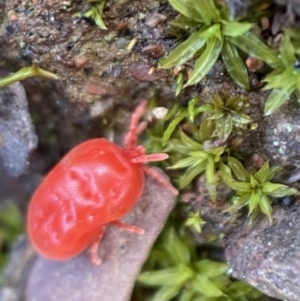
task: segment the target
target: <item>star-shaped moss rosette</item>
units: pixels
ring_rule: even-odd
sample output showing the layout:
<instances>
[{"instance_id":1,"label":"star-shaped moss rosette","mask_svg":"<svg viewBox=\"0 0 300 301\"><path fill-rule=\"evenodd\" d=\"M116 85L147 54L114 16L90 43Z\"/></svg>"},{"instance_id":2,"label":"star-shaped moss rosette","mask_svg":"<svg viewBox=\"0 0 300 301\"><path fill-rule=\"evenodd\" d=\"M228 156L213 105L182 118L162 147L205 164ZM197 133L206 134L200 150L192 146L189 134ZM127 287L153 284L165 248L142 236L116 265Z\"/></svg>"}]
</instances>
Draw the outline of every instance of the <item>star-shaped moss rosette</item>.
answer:
<instances>
[{"instance_id":1,"label":"star-shaped moss rosette","mask_svg":"<svg viewBox=\"0 0 300 301\"><path fill-rule=\"evenodd\" d=\"M295 34L299 41L300 36L300 32L289 30L285 30L281 41L280 50L280 59L281 65L271 73L266 76L264 80L268 83L264 88L264 90L272 90L266 102L264 110L264 115L270 115L273 113L279 108L290 98L292 93L296 93L299 102L300 100L300 62L297 57L299 54L299 50L293 45L292 41L291 36Z\"/></svg>"},{"instance_id":2,"label":"star-shaped moss rosette","mask_svg":"<svg viewBox=\"0 0 300 301\"><path fill-rule=\"evenodd\" d=\"M202 226L206 223L201 217L199 213L200 212L191 212L188 217L185 223L185 226L192 228L197 232L200 233L202 232Z\"/></svg>"},{"instance_id":3,"label":"star-shaped moss rosette","mask_svg":"<svg viewBox=\"0 0 300 301\"><path fill-rule=\"evenodd\" d=\"M179 103L177 103L169 110L164 107L157 107L156 101L153 102L151 101L148 107L153 113L157 108L160 114L160 112L163 111L163 116L156 116L156 111L154 114L155 117L153 119L152 126L147 128L147 138L144 143L144 145L149 153L158 152L164 152L170 155L168 160L161 162L161 166L165 167L169 167L173 163L177 161L182 157L182 153L185 153L186 147L179 137L179 133L178 129L180 122L189 117L188 109L184 107ZM196 127L196 125L192 124L192 127Z\"/></svg>"},{"instance_id":4,"label":"star-shaped moss rosette","mask_svg":"<svg viewBox=\"0 0 300 301\"><path fill-rule=\"evenodd\" d=\"M201 113L206 110L205 104L200 107L195 106L199 103L200 99L199 97L195 97L189 101L187 107L179 103L175 103L172 108L168 110L164 117L157 119L152 128L148 129L147 132L149 138L144 144L149 152L165 152L169 153L172 152L172 158L177 157L175 153L186 153L186 147L183 141L181 141L178 129L181 122L187 122L190 128L192 129L193 135L198 136L199 129L197 124L194 122L196 117ZM156 109L157 105L154 100L153 104L151 100L149 107L152 111ZM173 139L170 139L172 135ZM165 164L168 161L164 161Z\"/></svg>"},{"instance_id":5,"label":"star-shaped moss rosette","mask_svg":"<svg viewBox=\"0 0 300 301\"><path fill-rule=\"evenodd\" d=\"M145 144L148 150L153 151L161 151L168 152L170 157L169 162L165 163L169 169L176 169L187 168L184 174L179 179L179 184L180 188L186 187L197 176L204 172L206 175L206 186L213 201L216 199L216 186L219 179L216 173L216 163L219 162L221 154L225 151L226 147L213 148L205 150L199 140L199 134L204 133L211 136L211 133L204 127L200 130L198 125L194 121L196 116L206 109L206 105L202 105L199 110L195 106L199 99L194 97L189 103L187 107L180 106L179 104L175 104L165 117L158 121L153 128L148 131L148 138ZM184 119L187 122L193 134L193 139L178 129L179 125ZM202 138L206 138L201 134Z\"/></svg>"},{"instance_id":6,"label":"star-shaped moss rosette","mask_svg":"<svg viewBox=\"0 0 300 301\"><path fill-rule=\"evenodd\" d=\"M222 142L226 141L231 133L237 130L246 129L247 125L253 121L245 112L248 105L248 98L241 95L231 97L226 95L218 95L211 96L210 102L199 106L200 97L196 97L190 100L187 107L181 107L177 104L173 106L173 107L164 119L165 121L172 119L172 120L164 132L162 142L164 146L166 146L171 136L178 126L183 120L187 121L193 133L193 135L201 141L210 140L211 138L215 138ZM200 126L195 123L195 118L202 113L204 113Z\"/></svg>"},{"instance_id":7,"label":"star-shaped moss rosette","mask_svg":"<svg viewBox=\"0 0 300 301\"><path fill-rule=\"evenodd\" d=\"M246 129L248 124L252 122L251 118L244 112L248 104L247 98L242 96L234 96L232 97L216 95L211 97L211 101L205 107L205 118L202 122L202 127L205 127L204 131L206 132L208 127L210 127L212 132L212 136L218 139L222 142L226 141L233 130Z\"/></svg>"},{"instance_id":8,"label":"star-shaped moss rosette","mask_svg":"<svg viewBox=\"0 0 300 301\"><path fill-rule=\"evenodd\" d=\"M193 179L203 173L205 174L206 178L206 187L212 200L215 201L217 196L216 190L217 184L219 180L219 176L217 172L219 163L221 162L221 156L227 152L227 147L225 146L210 148L206 148L199 142L191 138L181 131L180 134L181 141L182 141L186 150L185 153L185 158L181 159L176 163L168 169L175 169L188 168L185 172L179 179L179 188L181 189L185 187L192 182Z\"/></svg>"},{"instance_id":9,"label":"star-shaped moss rosette","mask_svg":"<svg viewBox=\"0 0 300 301\"><path fill-rule=\"evenodd\" d=\"M220 178L218 174L218 165L222 157L228 156L228 148L222 145L226 141L233 130L244 128L251 120L249 116L244 113L245 108L247 105L247 98L240 96L229 97L214 95L210 103L199 105L200 98L196 97L189 101L187 106L174 105L173 107L161 121L170 122L161 124L161 122L156 124L154 129L149 132L149 143L146 145L152 149L168 152L170 156L171 169L179 169L186 168L185 172L179 179L179 187L183 188L190 184L194 178L204 173L206 177L206 187L212 200L216 201L216 187ZM185 122L186 126L189 127L190 136L178 129L181 122ZM221 146L217 147L214 144L214 140ZM201 121L199 126L199 118L202 113ZM157 135L163 133L162 139ZM164 129L165 125L168 128Z\"/></svg>"},{"instance_id":10,"label":"star-shaped moss rosette","mask_svg":"<svg viewBox=\"0 0 300 301\"><path fill-rule=\"evenodd\" d=\"M231 281L227 273L228 267L225 263L219 262L215 262L206 258L204 253L201 259L197 255L194 245L186 234L179 236L173 228L167 228L163 233L158 242L151 252L149 259L145 266L145 271L140 274L138 278L138 283L151 287L157 288L156 294L149 300L154 301L167 301L171 300L190 301L245 301L256 300L261 294L253 288L246 284L240 281L235 282Z\"/></svg>"},{"instance_id":11,"label":"star-shaped moss rosette","mask_svg":"<svg viewBox=\"0 0 300 301\"><path fill-rule=\"evenodd\" d=\"M285 185L271 182L278 168L278 167L269 168L269 162L266 162L257 172L250 174L242 165L238 160L232 157L228 157L227 165L220 163L220 169L222 177L226 184L231 188L236 191L236 195L232 199L233 204L228 210L237 210L247 206L248 208L248 215L257 216L260 212L266 215L271 223L273 218L271 205L272 201L272 196L276 198L299 194L298 190Z\"/></svg>"},{"instance_id":12,"label":"star-shaped moss rosette","mask_svg":"<svg viewBox=\"0 0 300 301\"><path fill-rule=\"evenodd\" d=\"M257 57L268 63L269 61L273 64L277 57L276 53L264 44L262 41L249 31L253 25L252 23L233 20L226 6L220 6L220 2L217 3L213 0L199 0L196 2L192 0L168 0L174 9L183 14L173 21L172 25L188 31L190 35L185 41L181 43L166 57L160 60L159 65L163 68L170 68L182 65L196 56L194 68L187 82L184 87L196 84L211 70L220 55L227 70L234 81L243 88L249 89L247 69L240 56L237 48L241 49L250 55Z\"/></svg>"}]
</instances>

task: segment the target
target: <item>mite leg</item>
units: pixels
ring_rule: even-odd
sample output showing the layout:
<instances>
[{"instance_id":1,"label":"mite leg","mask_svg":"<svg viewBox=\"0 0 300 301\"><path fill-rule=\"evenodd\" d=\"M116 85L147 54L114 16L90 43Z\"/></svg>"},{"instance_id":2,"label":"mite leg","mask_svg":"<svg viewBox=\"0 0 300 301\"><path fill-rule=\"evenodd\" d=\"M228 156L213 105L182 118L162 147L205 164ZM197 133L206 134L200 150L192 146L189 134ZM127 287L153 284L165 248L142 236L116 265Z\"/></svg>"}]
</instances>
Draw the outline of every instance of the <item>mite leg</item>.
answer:
<instances>
[{"instance_id":1,"label":"mite leg","mask_svg":"<svg viewBox=\"0 0 300 301\"><path fill-rule=\"evenodd\" d=\"M156 162L166 160L169 156L165 153L159 153L149 154L145 154L145 149L142 145L136 147L136 151L141 153L141 155L138 155L138 156L131 159L132 162L135 163L139 163Z\"/></svg>"},{"instance_id":2,"label":"mite leg","mask_svg":"<svg viewBox=\"0 0 300 301\"><path fill-rule=\"evenodd\" d=\"M105 226L102 226L100 230L99 231L98 235L93 239L92 244L90 248L91 262L94 264L99 265L101 264L101 260L98 255L98 251L99 245L100 243L106 228Z\"/></svg>"},{"instance_id":3,"label":"mite leg","mask_svg":"<svg viewBox=\"0 0 300 301\"><path fill-rule=\"evenodd\" d=\"M176 195L179 193L177 189L163 176L157 171L154 169L150 167L144 166L143 168L145 172L149 175L154 178L163 185L175 195Z\"/></svg>"},{"instance_id":4,"label":"mite leg","mask_svg":"<svg viewBox=\"0 0 300 301\"><path fill-rule=\"evenodd\" d=\"M145 125L143 122L139 127L139 120L143 114L145 110L147 105L147 101L143 100L136 109L132 116L130 125L129 130L124 140L124 149L128 150L133 149L135 149L137 137L138 133L142 131L145 127Z\"/></svg>"},{"instance_id":5,"label":"mite leg","mask_svg":"<svg viewBox=\"0 0 300 301\"><path fill-rule=\"evenodd\" d=\"M133 225L129 225L121 222L117 220L116 221L112 221L111 223L118 227L122 229L124 229L128 231L133 232L137 234L144 234L144 229L137 227Z\"/></svg>"}]
</instances>

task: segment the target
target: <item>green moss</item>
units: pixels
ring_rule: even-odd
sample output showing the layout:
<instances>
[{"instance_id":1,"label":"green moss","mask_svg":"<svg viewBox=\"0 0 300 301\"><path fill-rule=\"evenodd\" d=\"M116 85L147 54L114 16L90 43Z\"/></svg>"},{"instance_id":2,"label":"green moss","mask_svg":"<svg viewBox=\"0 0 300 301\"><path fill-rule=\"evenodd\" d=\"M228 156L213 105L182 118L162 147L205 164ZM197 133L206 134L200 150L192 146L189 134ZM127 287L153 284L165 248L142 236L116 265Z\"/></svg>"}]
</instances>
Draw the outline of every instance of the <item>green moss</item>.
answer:
<instances>
[{"instance_id":1,"label":"green moss","mask_svg":"<svg viewBox=\"0 0 300 301\"><path fill-rule=\"evenodd\" d=\"M103 12L106 2L106 0L97 0L99 1L91 0L85 2L89 3L89 6L87 10L83 12L78 12L73 15L73 17L77 17L82 16L92 19L95 23L100 29L107 29L107 28L103 20Z\"/></svg>"},{"instance_id":2,"label":"green moss","mask_svg":"<svg viewBox=\"0 0 300 301\"><path fill-rule=\"evenodd\" d=\"M23 218L21 213L17 207L13 202L8 202L1 206L0 211L0 267L1 270L5 264L7 260L8 249L10 245L20 233L24 232L24 223ZM3 282L0 276L0 284Z\"/></svg>"},{"instance_id":3,"label":"green moss","mask_svg":"<svg viewBox=\"0 0 300 301\"><path fill-rule=\"evenodd\" d=\"M202 227L206 222L200 217L199 212L191 212L189 215L189 216L185 223L185 226L190 227L196 231L196 232L201 233L202 229Z\"/></svg>"},{"instance_id":4,"label":"green moss","mask_svg":"<svg viewBox=\"0 0 300 301\"><path fill-rule=\"evenodd\" d=\"M271 182L278 168L270 168L267 161L258 171L253 174L250 174L237 159L230 157L228 159L227 166L221 163L220 168L223 180L225 181L228 186L236 191L236 195L232 199L233 204L229 210L237 210L247 206L249 210L249 215L257 216L261 212L266 215L271 223L272 221L272 216L271 197L283 197L285 196L299 194L298 190L285 185Z\"/></svg>"},{"instance_id":5,"label":"green moss","mask_svg":"<svg viewBox=\"0 0 300 301\"><path fill-rule=\"evenodd\" d=\"M228 267L225 263L213 261L207 258L205 252L201 255L197 255L195 248L188 235L184 231L180 231L180 235L176 232L174 228L170 227L165 229L157 243L153 249L143 271L138 278L138 283L157 288L156 292L150 300L153 301L166 301L171 300L190 301L194 300L209 301L244 301L257 300L262 295L253 288L240 281L233 282L228 275Z\"/></svg>"},{"instance_id":6,"label":"green moss","mask_svg":"<svg viewBox=\"0 0 300 301\"><path fill-rule=\"evenodd\" d=\"M181 41L183 38L182 31L185 31L188 35L168 56L160 60L160 66L163 68L170 68L182 65L196 57L194 68L185 85L183 85L183 76L181 72L177 78L177 84L176 95L179 94L182 88L198 83L211 69L221 55L225 67L232 78L237 84L244 88L249 89L247 70L239 54L238 49L239 49L251 56L261 60L269 65L274 71L267 75L264 80L268 84L263 88L266 90L272 90L265 105L264 114L269 115L273 113L289 99L292 93L296 93L298 100L300 100L300 64L297 58L299 55L300 34L299 30L285 28L279 50L279 53L266 45L254 34L250 31L254 23L245 22L238 20L234 20L230 15L226 7L221 5L219 1L209 0L199 0L196 4L191 0L168 0L174 9L182 14L172 22L173 26L179 30L172 30ZM249 15L251 18L251 9Z\"/></svg>"},{"instance_id":7,"label":"green moss","mask_svg":"<svg viewBox=\"0 0 300 301\"><path fill-rule=\"evenodd\" d=\"M282 38L280 47L279 52L280 66L276 68L273 72L267 75L264 80L268 83L264 88L264 90L272 90L266 102L264 110L264 115L269 115L273 113L285 103L291 96L291 94L295 92L299 102L300 100L300 64L298 58L299 52L298 48L300 39L300 32L295 30L290 30L286 29ZM294 39L296 46L292 41L292 37Z\"/></svg>"},{"instance_id":8,"label":"green moss","mask_svg":"<svg viewBox=\"0 0 300 301\"><path fill-rule=\"evenodd\" d=\"M190 138L185 134L181 130L180 137L183 144L184 142L185 150L183 153L184 158L180 159L179 161L169 168L172 169L180 169L185 168L186 170L179 180L179 188L183 188L190 184L193 179L203 173L205 174L206 178L206 187L211 197L212 201L215 201L217 196L216 189L218 183L220 179L218 173L219 165L222 161L222 157L227 156L228 150L226 146L207 148L202 144Z\"/></svg>"},{"instance_id":9,"label":"green moss","mask_svg":"<svg viewBox=\"0 0 300 301\"><path fill-rule=\"evenodd\" d=\"M244 112L248 106L248 98L243 96L237 96L229 97L224 94L222 98L220 95L213 95L210 102L207 106L206 104L205 115L205 119L202 123L202 127L206 126L202 130L201 136L207 135L207 128L212 128L212 137L216 137L218 139L222 142L226 141L229 137L232 132L236 132L240 130L245 130L248 124L252 122L251 118Z\"/></svg>"},{"instance_id":10,"label":"green moss","mask_svg":"<svg viewBox=\"0 0 300 301\"><path fill-rule=\"evenodd\" d=\"M187 169L179 179L179 187L183 188L190 184L194 178L204 173L206 177L206 187L212 200L216 201L216 188L220 179L218 171L219 165L222 161L226 161L229 154L229 150L226 145L222 145L229 137L231 133L245 128L247 124L251 122L250 117L244 113L246 106L246 98L241 96L229 97L217 95L211 97L210 103L199 105L200 99L196 97L189 102L187 107L181 107L177 104L170 110L169 115L166 120L172 119L163 133L162 143L163 147L162 151L169 151L172 158L172 165L168 169ZM191 135L187 135L184 131L178 129L179 124L185 122L187 123Z\"/></svg>"},{"instance_id":11,"label":"green moss","mask_svg":"<svg viewBox=\"0 0 300 301\"><path fill-rule=\"evenodd\" d=\"M173 173L173 178L181 190L193 182L192 181L200 176L205 174L205 185L212 201L217 200L217 186L222 180L231 188L236 191L236 196L232 200L234 204L229 210L244 208L246 205L249 209L249 215L257 216L260 211L267 216L271 223L272 217L271 198L289 195L298 194L297 190L281 184L276 184L271 182L278 168L270 168L267 162L259 171L252 175L245 169L239 160L230 154L230 149L227 142L231 135L245 129L247 125L251 122L251 118L245 113L247 106L247 98L240 96L231 97L216 95L210 97L210 102L200 104L200 97L195 97L185 106L175 105L169 111L166 116L159 121L149 133L149 138L147 144L155 152L168 152L170 158L164 167L172 171L184 169L184 172ZM195 215L188 223L200 231L201 221Z\"/></svg>"},{"instance_id":12,"label":"green moss","mask_svg":"<svg viewBox=\"0 0 300 301\"><path fill-rule=\"evenodd\" d=\"M172 22L172 25L180 29L188 32L189 37L178 45L167 57L160 60L160 67L165 68L169 68L181 65L195 57L197 58L194 67L193 71L184 87L196 84L210 71L219 57L221 56L224 64L228 72L234 81L243 88L249 89L247 69L238 53L238 47L250 55L259 53L259 57L269 61L271 57L276 57L276 54L254 35L249 31L254 24L247 22L233 19L226 6L221 6L219 1L209 0L200 0L196 2L189 0L168 0L174 9L182 14Z\"/></svg>"},{"instance_id":13,"label":"green moss","mask_svg":"<svg viewBox=\"0 0 300 301\"><path fill-rule=\"evenodd\" d=\"M50 79L58 80L62 80L63 79L53 73L48 71L41 68L38 65L34 64L33 65L29 67L25 67L14 73L5 77L1 78L0 79L0 88L2 88L6 86L25 79L35 76L41 76Z\"/></svg>"}]
</instances>

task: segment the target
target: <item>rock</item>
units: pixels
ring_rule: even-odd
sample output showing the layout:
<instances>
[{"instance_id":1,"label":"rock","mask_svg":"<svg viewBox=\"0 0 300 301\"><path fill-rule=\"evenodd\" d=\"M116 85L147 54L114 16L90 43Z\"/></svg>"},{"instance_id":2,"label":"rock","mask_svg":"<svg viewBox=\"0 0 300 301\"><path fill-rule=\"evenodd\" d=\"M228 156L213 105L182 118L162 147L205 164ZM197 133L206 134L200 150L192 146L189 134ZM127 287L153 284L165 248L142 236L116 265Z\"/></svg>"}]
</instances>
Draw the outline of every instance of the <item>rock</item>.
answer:
<instances>
[{"instance_id":1,"label":"rock","mask_svg":"<svg viewBox=\"0 0 300 301\"><path fill-rule=\"evenodd\" d=\"M274 210L274 222L270 225L266 218L255 222L250 226L246 223L235 231L235 233L227 237L226 257L232 270L232 276L249 283L266 294L276 298L291 301L298 301L300 296L300 238L299 234L300 228L300 210L299 201L289 207L279 207Z\"/></svg>"},{"instance_id":2,"label":"rock","mask_svg":"<svg viewBox=\"0 0 300 301\"><path fill-rule=\"evenodd\" d=\"M37 147L37 138L28 108L28 104L25 91L21 83L17 82L0 90L0 171L2 167L6 171L11 175L17 177L24 173L28 164L28 156L30 152Z\"/></svg>"},{"instance_id":3,"label":"rock","mask_svg":"<svg viewBox=\"0 0 300 301\"><path fill-rule=\"evenodd\" d=\"M52 261L39 257L32 267L32 270L28 278L26 301L39 301L43 300L52 301L56 300L65 301L79 301L83 300L96 301L100 300L105 301L126 301L130 300L131 293L136 279L157 237L164 226L167 218L174 206L176 197L163 186L154 179L148 178L146 182L144 194L138 204L121 220L126 223L135 225L144 229L146 233L139 235L117 228L112 225L108 226L100 245L99 252L99 256L103 262L98 266L91 263L88 251L83 253L77 257L66 261Z\"/></svg>"}]
</instances>

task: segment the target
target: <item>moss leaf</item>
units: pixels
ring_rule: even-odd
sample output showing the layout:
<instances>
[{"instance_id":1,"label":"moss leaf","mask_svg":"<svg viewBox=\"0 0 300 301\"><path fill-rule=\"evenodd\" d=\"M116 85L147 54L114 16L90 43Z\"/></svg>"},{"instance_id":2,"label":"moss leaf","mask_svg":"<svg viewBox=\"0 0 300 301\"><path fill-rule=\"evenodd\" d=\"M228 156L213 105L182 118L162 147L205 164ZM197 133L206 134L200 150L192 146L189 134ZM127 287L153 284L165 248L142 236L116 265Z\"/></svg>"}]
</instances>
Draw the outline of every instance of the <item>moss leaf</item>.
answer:
<instances>
[{"instance_id":1,"label":"moss leaf","mask_svg":"<svg viewBox=\"0 0 300 301\"><path fill-rule=\"evenodd\" d=\"M213 21L219 21L221 18L220 12L219 11L215 5L214 0L198 0L198 4L197 1L194 6L194 9L198 11L201 16L203 21L206 25L210 25Z\"/></svg>"},{"instance_id":2,"label":"moss leaf","mask_svg":"<svg viewBox=\"0 0 300 301\"><path fill-rule=\"evenodd\" d=\"M249 215L251 215L258 206L259 203L261 198L261 194L260 191L252 190L249 204Z\"/></svg>"},{"instance_id":3,"label":"moss leaf","mask_svg":"<svg viewBox=\"0 0 300 301\"><path fill-rule=\"evenodd\" d=\"M233 127L233 122L230 115L227 115L223 117L225 118L220 118L216 120L215 124L216 130L215 129L216 135L213 136L216 136L223 142L227 140L232 131Z\"/></svg>"},{"instance_id":4,"label":"moss leaf","mask_svg":"<svg viewBox=\"0 0 300 301\"><path fill-rule=\"evenodd\" d=\"M160 60L159 65L161 68L165 68L165 69L184 64L186 62L194 56L196 52L200 50L205 44L205 39L201 38L200 34L201 32L202 31L198 31L194 33L193 33L188 39L178 45L167 57Z\"/></svg>"},{"instance_id":5,"label":"moss leaf","mask_svg":"<svg viewBox=\"0 0 300 301\"><path fill-rule=\"evenodd\" d=\"M212 139L213 134L215 127L215 121L210 119L205 118L201 123L199 129L199 135L200 141L204 141Z\"/></svg>"},{"instance_id":6,"label":"moss leaf","mask_svg":"<svg viewBox=\"0 0 300 301\"><path fill-rule=\"evenodd\" d=\"M237 125L241 125L248 124L251 122L252 122L252 120L248 115L240 113L238 113L232 110L230 115L231 115L232 122L233 120Z\"/></svg>"},{"instance_id":7,"label":"moss leaf","mask_svg":"<svg viewBox=\"0 0 300 301\"><path fill-rule=\"evenodd\" d=\"M179 184L180 188L183 188L190 184L193 179L198 175L202 173L205 169L207 165L207 163L208 162L204 161L202 162L196 166L190 166L185 173L181 178Z\"/></svg>"},{"instance_id":8,"label":"moss leaf","mask_svg":"<svg viewBox=\"0 0 300 301\"><path fill-rule=\"evenodd\" d=\"M246 66L245 65L241 59L239 54L234 44L230 43L226 40L224 40L224 42L221 54L222 54L222 58L227 71L234 81L240 86L246 89L249 89L248 75Z\"/></svg>"},{"instance_id":9,"label":"moss leaf","mask_svg":"<svg viewBox=\"0 0 300 301\"><path fill-rule=\"evenodd\" d=\"M200 152L204 155L202 156L192 156L185 158L182 159L177 162L173 165L167 168L170 169L178 169L187 167L192 166L198 165L207 160L207 155L204 153L206 152Z\"/></svg>"},{"instance_id":10,"label":"moss leaf","mask_svg":"<svg viewBox=\"0 0 300 301\"><path fill-rule=\"evenodd\" d=\"M193 271L188 267L182 264L179 264L178 266L157 271L145 272L140 274L138 278L138 282L151 286L174 286L179 285L183 283L193 276Z\"/></svg>"},{"instance_id":11,"label":"moss leaf","mask_svg":"<svg viewBox=\"0 0 300 301\"><path fill-rule=\"evenodd\" d=\"M242 182L230 181L226 180L226 184L231 188L239 192L240 193L247 193L252 190L251 185L251 184L246 182Z\"/></svg>"},{"instance_id":12,"label":"moss leaf","mask_svg":"<svg viewBox=\"0 0 300 301\"><path fill-rule=\"evenodd\" d=\"M281 45L280 43L280 48L281 58L284 64L287 68L289 68L295 64L296 58L294 51L294 47L291 41L290 36L286 33L285 33L282 38Z\"/></svg>"},{"instance_id":13,"label":"moss leaf","mask_svg":"<svg viewBox=\"0 0 300 301\"><path fill-rule=\"evenodd\" d=\"M266 78L263 80L267 82L267 85L262 89L266 90L276 88L284 88L291 85L292 82L295 82L295 79L298 77L293 74L293 70L291 66L290 68L286 68L285 70L281 72L275 71L268 75L267 74Z\"/></svg>"},{"instance_id":14,"label":"moss leaf","mask_svg":"<svg viewBox=\"0 0 300 301\"><path fill-rule=\"evenodd\" d=\"M264 213L268 218L270 223L272 223L273 216L272 215L272 208L270 199L265 195L262 195L259 202L259 207L263 214Z\"/></svg>"},{"instance_id":15,"label":"moss leaf","mask_svg":"<svg viewBox=\"0 0 300 301\"><path fill-rule=\"evenodd\" d=\"M202 145L193 139L191 138L182 131L180 131L180 137L184 143L185 144L189 147L190 150L203 150L203 149Z\"/></svg>"},{"instance_id":16,"label":"moss leaf","mask_svg":"<svg viewBox=\"0 0 300 301\"><path fill-rule=\"evenodd\" d=\"M205 275L198 274L192 281L192 284L194 288L194 289L208 297L218 297L223 295L223 292Z\"/></svg>"},{"instance_id":17,"label":"moss leaf","mask_svg":"<svg viewBox=\"0 0 300 301\"><path fill-rule=\"evenodd\" d=\"M194 290L190 290L186 289L182 291L178 299L178 301L193 301L195 300L194 296L195 294Z\"/></svg>"},{"instance_id":18,"label":"moss leaf","mask_svg":"<svg viewBox=\"0 0 300 301\"><path fill-rule=\"evenodd\" d=\"M253 24L252 23L244 22L240 22L232 21L228 22L226 21L222 21L222 31L223 35L233 37L237 37L242 35L250 30L253 26Z\"/></svg>"},{"instance_id":19,"label":"moss leaf","mask_svg":"<svg viewBox=\"0 0 300 301\"><path fill-rule=\"evenodd\" d=\"M212 261L208 259L204 259L200 261L196 263L195 262L196 269L197 267L198 272L204 274L209 277L212 277L226 273L228 270L228 265L224 263L216 262Z\"/></svg>"},{"instance_id":20,"label":"moss leaf","mask_svg":"<svg viewBox=\"0 0 300 301\"><path fill-rule=\"evenodd\" d=\"M240 209L248 204L251 197L251 193L249 192L239 196L235 196L232 198L233 204L233 205L229 207L226 211L230 211L234 210L235 211Z\"/></svg>"},{"instance_id":21,"label":"moss leaf","mask_svg":"<svg viewBox=\"0 0 300 301\"><path fill-rule=\"evenodd\" d=\"M233 43L239 48L251 56L255 57L264 61L273 68L276 69L282 69L283 65L278 56L276 52L270 48L265 44L254 34L250 32L248 32L243 35L234 37L228 37L229 40Z\"/></svg>"},{"instance_id":22,"label":"moss leaf","mask_svg":"<svg viewBox=\"0 0 300 301\"><path fill-rule=\"evenodd\" d=\"M222 179L224 179L225 183L227 181L234 181L230 167L226 165L225 165L221 160L218 165L219 169L220 170Z\"/></svg>"},{"instance_id":23,"label":"moss leaf","mask_svg":"<svg viewBox=\"0 0 300 301\"><path fill-rule=\"evenodd\" d=\"M259 183L263 183L267 180L270 170L269 166L269 162L268 161L263 164L263 165L253 176Z\"/></svg>"},{"instance_id":24,"label":"moss leaf","mask_svg":"<svg viewBox=\"0 0 300 301\"><path fill-rule=\"evenodd\" d=\"M240 161L233 157L229 156L228 159L228 164L230 168L238 180L242 182L246 182L250 180L250 175L248 171L244 168Z\"/></svg>"},{"instance_id":25,"label":"moss leaf","mask_svg":"<svg viewBox=\"0 0 300 301\"><path fill-rule=\"evenodd\" d=\"M294 188L290 187L287 186L282 184L274 183L267 182L262 184L261 187L262 192L268 195L275 197L285 197L283 196L298 194L298 190Z\"/></svg>"},{"instance_id":26,"label":"moss leaf","mask_svg":"<svg viewBox=\"0 0 300 301\"><path fill-rule=\"evenodd\" d=\"M164 241L165 249L167 250L171 257L174 263L177 264L181 263L188 264L190 261L190 252L188 248L179 238L174 229L175 228L170 228L166 233L164 237Z\"/></svg>"},{"instance_id":27,"label":"moss leaf","mask_svg":"<svg viewBox=\"0 0 300 301\"><path fill-rule=\"evenodd\" d=\"M220 54L222 47L223 41L218 38L215 36L207 41L207 44L204 51L203 51L201 55L197 60L193 71L188 81L185 86L185 87L196 84L197 83L209 72L217 60Z\"/></svg>"},{"instance_id":28,"label":"moss leaf","mask_svg":"<svg viewBox=\"0 0 300 301\"><path fill-rule=\"evenodd\" d=\"M169 125L167 129L164 132L162 140L163 145L165 146L170 138L172 134L180 122L187 116L187 112L184 110L177 115Z\"/></svg>"},{"instance_id":29,"label":"moss leaf","mask_svg":"<svg viewBox=\"0 0 300 301\"><path fill-rule=\"evenodd\" d=\"M188 106L188 117L190 122L193 123L194 123L194 119L197 114L199 114L199 112L196 112L195 107L195 105L199 102L199 98L197 97L195 97L189 101Z\"/></svg>"},{"instance_id":30,"label":"moss leaf","mask_svg":"<svg viewBox=\"0 0 300 301\"><path fill-rule=\"evenodd\" d=\"M165 286L158 290L158 291L151 300L152 301L166 301L170 300L177 295L178 295L181 288L181 285L177 285L179 286Z\"/></svg>"},{"instance_id":31,"label":"moss leaf","mask_svg":"<svg viewBox=\"0 0 300 301\"><path fill-rule=\"evenodd\" d=\"M283 89L273 89L267 100L264 109L264 114L265 116L270 115L273 113L280 107L288 100L290 96L293 91L293 86L289 86Z\"/></svg>"},{"instance_id":32,"label":"moss leaf","mask_svg":"<svg viewBox=\"0 0 300 301\"><path fill-rule=\"evenodd\" d=\"M195 4L193 0L184 0L186 1L178 0L169 0L169 2L175 10L176 10L186 17L190 19L195 20L199 22L203 22L201 14L195 8L196 5Z\"/></svg>"}]
</instances>

